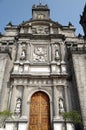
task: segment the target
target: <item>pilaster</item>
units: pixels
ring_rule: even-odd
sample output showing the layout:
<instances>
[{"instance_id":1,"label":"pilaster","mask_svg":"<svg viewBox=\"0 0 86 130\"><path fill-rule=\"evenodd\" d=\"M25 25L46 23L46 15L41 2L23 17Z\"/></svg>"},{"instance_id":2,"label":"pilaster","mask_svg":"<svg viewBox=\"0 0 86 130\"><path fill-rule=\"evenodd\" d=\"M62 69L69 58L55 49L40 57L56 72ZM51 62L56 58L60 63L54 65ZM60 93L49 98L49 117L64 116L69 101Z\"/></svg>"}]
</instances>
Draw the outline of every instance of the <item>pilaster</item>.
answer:
<instances>
[{"instance_id":1,"label":"pilaster","mask_svg":"<svg viewBox=\"0 0 86 130\"><path fill-rule=\"evenodd\" d=\"M69 109L69 105L68 96L68 89L67 91L68 88L66 84L64 87L65 99L65 108L68 113Z\"/></svg>"}]
</instances>

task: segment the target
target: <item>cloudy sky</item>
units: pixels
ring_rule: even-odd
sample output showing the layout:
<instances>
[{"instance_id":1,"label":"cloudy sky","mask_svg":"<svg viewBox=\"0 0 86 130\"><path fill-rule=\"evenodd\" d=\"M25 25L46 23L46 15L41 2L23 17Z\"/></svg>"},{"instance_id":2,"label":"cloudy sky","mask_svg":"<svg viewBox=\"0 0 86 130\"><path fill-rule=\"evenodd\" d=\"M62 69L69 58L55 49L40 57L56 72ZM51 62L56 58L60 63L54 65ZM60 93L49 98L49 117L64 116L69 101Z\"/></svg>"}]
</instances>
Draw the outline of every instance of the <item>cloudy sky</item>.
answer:
<instances>
[{"instance_id":1,"label":"cloudy sky","mask_svg":"<svg viewBox=\"0 0 86 130\"><path fill-rule=\"evenodd\" d=\"M86 0L42 0L43 5L44 4L48 4L49 7L51 11L51 19L57 21L61 24L66 26L67 24L68 26L69 21L73 24L76 29L76 35L78 35L78 33L84 34L83 33L83 31L81 25L79 23L80 18L80 14L82 14L84 6L86 2ZM0 0L0 32L4 33L4 28L10 20L13 23L11 24L17 25L21 23L22 21L26 21L30 19L32 14L31 11L32 5L35 4L39 4L39 0Z\"/></svg>"}]
</instances>

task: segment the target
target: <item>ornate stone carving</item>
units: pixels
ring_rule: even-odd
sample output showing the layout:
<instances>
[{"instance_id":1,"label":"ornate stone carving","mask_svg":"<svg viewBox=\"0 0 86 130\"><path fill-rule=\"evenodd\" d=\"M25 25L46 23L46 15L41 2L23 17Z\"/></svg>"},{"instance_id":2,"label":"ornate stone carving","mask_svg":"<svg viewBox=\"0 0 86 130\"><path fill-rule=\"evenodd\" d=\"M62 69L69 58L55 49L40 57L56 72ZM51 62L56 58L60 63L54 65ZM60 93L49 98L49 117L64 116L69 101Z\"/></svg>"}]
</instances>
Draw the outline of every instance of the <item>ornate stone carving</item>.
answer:
<instances>
[{"instance_id":1,"label":"ornate stone carving","mask_svg":"<svg viewBox=\"0 0 86 130\"><path fill-rule=\"evenodd\" d=\"M37 29L37 33L40 34L45 34L45 31L43 26L39 26Z\"/></svg>"},{"instance_id":2,"label":"ornate stone carving","mask_svg":"<svg viewBox=\"0 0 86 130\"><path fill-rule=\"evenodd\" d=\"M23 66L21 64L19 67L19 72L22 73L23 71Z\"/></svg>"},{"instance_id":3,"label":"ornate stone carving","mask_svg":"<svg viewBox=\"0 0 86 130\"><path fill-rule=\"evenodd\" d=\"M57 49L55 52L55 60L60 60L60 58L59 51Z\"/></svg>"},{"instance_id":4,"label":"ornate stone carving","mask_svg":"<svg viewBox=\"0 0 86 130\"><path fill-rule=\"evenodd\" d=\"M46 34L49 34L49 28L48 27L46 28L45 29Z\"/></svg>"},{"instance_id":5,"label":"ornate stone carving","mask_svg":"<svg viewBox=\"0 0 86 130\"><path fill-rule=\"evenodd\" d=\"M32 29L32 33L35 34L48 34L49 32L49 28L44 26L39 26L37 27L33 27Z\"/></svg>"},{"instance_id":6,"label":"ornate stone carving","mask_svg":"<svg viewBox=\"0 0 86 130\"><path fill-rule=\"evenodd\" d=\"M58 28L53 28L53 30L54 34L58 34Z\"/></svg>"},{"instance_id":7,"label":"ornate stone carving","mask_svg":"<svg viewBox=\"0 0 86 130\"><path fill-rule=\"evenodd\" d=\"M36 28L32 28L32 33L35 34L37 33Z\"/></svg>"},{"instance_id":8,"label":"ornate stone carving","mask_svg":"<svg viewBox=\"0 0 86 130\"><path fill-rule=\"evenodd\" d=\"M26 51L23 49L20 56L20 60L25 60L26 58Z\"/></svg>"},{"instance_id":9,"label":"ornate stone carving","mask_svg":"<svg viewBox=\"0 0 86 130\"><path fill-rule=\"evenodd\" d=\"M21 49L20 60L25 60L26 58L26 45L25 44L27 43L22 43Z\"/></svg>"},{"instance_id":10,"label":"ornate stone carving","mask_svg":"<svg viewBox=\"0 0 86 130\"><path fill-rule=\"evenodd\" d=\"M21 98L18 98L16 101L16 107L14 113L14 114L16 117L20 117L21 115L21 108L22 102Z\"/></svg>"},{"instance_id":11,"label":"ornate stone carving","mask_svg":"<svg viewBox=\"0 0 86 130\"><path fill-rule=\"evenodd\" d=\"M62 114L64 111L64 102L63 98L59 98L59 114Z\"/></svg>"},{"instance_id":12,"label":"ornate stone carving","mask_svg":"<svg viewBox=\"0 0 86 130\"><path fill-rule=\"evenodd\" d=\"M33 59L34 62L47 62L47 51L45 47L39 46L38 48L38 46L34 48Z\"/></svg>"}]
</instances>

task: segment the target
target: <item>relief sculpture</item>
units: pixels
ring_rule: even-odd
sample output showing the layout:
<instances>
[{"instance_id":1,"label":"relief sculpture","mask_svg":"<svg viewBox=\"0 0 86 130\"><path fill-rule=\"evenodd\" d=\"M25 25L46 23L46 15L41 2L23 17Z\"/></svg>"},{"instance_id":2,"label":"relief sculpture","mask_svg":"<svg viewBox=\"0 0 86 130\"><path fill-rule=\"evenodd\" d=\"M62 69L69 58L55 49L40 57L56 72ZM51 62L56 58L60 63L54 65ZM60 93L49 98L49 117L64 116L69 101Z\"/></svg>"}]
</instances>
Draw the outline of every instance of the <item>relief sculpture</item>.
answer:
<instances>
[{"instance_id":1,"label":"relief sculpture","mask_svg":"<svg viewBox=\"0 0 86 130\"><path fill-rule=\"evenodd\" d=\"M49 28L47 27L41 26L37 26L39 27L33 27L32 29L32 33L35 34L49 34Z\"/></svg>"},{"instance_id":2,"label":"relief sculpture","mask_svg":"<svg viewBox=\"0 0 86 130\"><path fill-rule=\"evenodd\" d=\"M35 49L34 47L33 60L35 62L46 62L47 60L47 52L46 48L42 47L36 47Z\"/></svg>"}]
</instances>

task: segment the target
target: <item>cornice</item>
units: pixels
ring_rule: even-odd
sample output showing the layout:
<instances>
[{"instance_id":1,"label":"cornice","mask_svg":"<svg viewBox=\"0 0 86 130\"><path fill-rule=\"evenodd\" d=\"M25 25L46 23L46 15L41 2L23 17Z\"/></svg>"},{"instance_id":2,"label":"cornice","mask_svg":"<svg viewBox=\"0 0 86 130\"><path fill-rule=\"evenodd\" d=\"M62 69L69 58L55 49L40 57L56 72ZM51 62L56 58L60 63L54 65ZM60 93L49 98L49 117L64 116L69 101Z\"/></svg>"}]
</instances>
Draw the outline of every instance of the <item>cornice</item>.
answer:
<instances>
[{"instance_id":1,"label":"cornice","mask_svg":"<svg viewBox=\"0 0 86 130\"><path fill-rule=\"evenodd\" d=\"M42 35L34 35L36 34L32 35L34 34L28 34L30 33L26 34L25 33L23 34L19 34L20 39L21 37L24 38L37 39L55 39L53 38L61 39L65 40L65 36L61 34L54 34Z\"/></svg>"}]
</instances>

